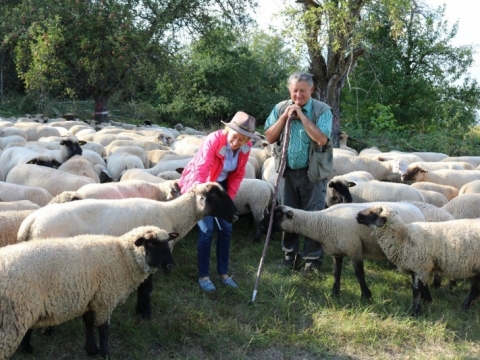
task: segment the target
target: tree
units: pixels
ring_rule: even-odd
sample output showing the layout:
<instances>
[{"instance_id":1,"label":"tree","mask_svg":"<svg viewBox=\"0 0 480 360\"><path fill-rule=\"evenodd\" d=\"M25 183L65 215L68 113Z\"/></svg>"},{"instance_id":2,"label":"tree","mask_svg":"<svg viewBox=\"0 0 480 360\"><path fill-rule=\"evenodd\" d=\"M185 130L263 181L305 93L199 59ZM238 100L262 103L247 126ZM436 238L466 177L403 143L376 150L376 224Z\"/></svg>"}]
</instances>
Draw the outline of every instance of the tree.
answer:
<instances>
[{"instance_id":1,"label":"tree","mask_svg":"<svg viewBox=\"0 0 480 360\"><path fill-rule=\"evenodd\" d=\"M351 75L350 82L354 92L345 87L342 113L351 119L356 118L361 128L368 128L374 112L380 105L388 106L399 127L425 132L438 129L447 129L466 128L476 122L476 111L480 104L480 88L477 82L469 78L467 71L473 62L473 49L469 46L454 46L450 43L457 33L457 23L451 28L444 19L444 6L434 10L424 5L413 3L410 11L399 16L405 30L402 34L392 38L389 29L391 24L383 6L379 4L376 9L368 14L369 23L373 25L365 30L365 55Z\"/></svg>"},{"instance_id":2,"label":"tree","mask_svg":"<svg viewBox=\"0 0 480 360\"><path fill-rule=\"evenodd\" d=\"M287 90L284 82L289 73L295 68L298 61L291 51L287 50L280 36L271 36L261 32L245 33L220 23L219 26L206 33L188 46L178 55L173 68L161 78L158 84L158 106L166 116L184 121L192 120L198 124L207 125L218 124L219 120L229 119L236 111L243 110L259 119L266 119L274 104L286 96Z\"/></svg>"},{"instance_id":3,"label":"tree","mask_svg":"<svg viewBox=\"0 0 480 360\"><path fill-rule=\"evenodd\" d=\"M6 35L3 48L14 49L18 75L23 79L27 91L35 95L41 101L44 97L61 94L76 97L93 97L95 101L95 119L106 122L108 101L115 92L133 90L142 76L150 76L168 66L168 61L178 48L181 40L181 35L199 36L220 19L235 24L248 22L246 11L254 0L231 1L219 0L171 0L167 1L147 0L66 0L61 2L49 0L11 0L4 6L1 18Z\"/></svg>"},{"instance_id":4,"label":"tree","mask_svg":"<svg viewBox=\"0 0 480 360\"><path fill-rule=\"evenodd\" d=\"M303 36L297 39L300 43L306 44L309 61L309 68L314 77L317 98L332 106L334 115L334 125L332 138L334 146L338 146L338 135L340 124L340 95L348 76L355 67L359 58L365 51L361 42L361 28L367 24L364 15L364 8L368 5L375 4L377 0L295 0L301 8L291 8L286 12L292 20L293 32L291 26L286 33L292 34L303 33ZM395 20L400 12L408 9L410 0L383 0L391 16ZM393 22L392 32L397 32L397 22Z\"/></svg>"}]
</instances>

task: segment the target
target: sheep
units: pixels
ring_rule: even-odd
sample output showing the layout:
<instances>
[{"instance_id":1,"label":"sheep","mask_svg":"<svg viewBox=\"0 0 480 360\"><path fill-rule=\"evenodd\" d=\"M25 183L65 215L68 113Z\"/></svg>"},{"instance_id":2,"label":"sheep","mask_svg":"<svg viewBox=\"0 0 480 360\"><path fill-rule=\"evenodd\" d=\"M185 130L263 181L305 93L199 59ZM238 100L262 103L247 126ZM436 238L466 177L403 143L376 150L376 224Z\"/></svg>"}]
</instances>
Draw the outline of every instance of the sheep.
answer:
<instances>
[{"instance_id":1,"label":"sheep","mask_svg":"<svg viewBox=\"0 0 480 360\"><path fill-rule=\"evenodd\" d=\"M0 212L0 223L2 226L0 233L0 248L8 245L17 243L17 236L18 230L21 224L26 217L35 210L33 209L29 209L27 210L16 210L4 211Z\"/></svg>"},{"instance_id":2,"label":"sheep","mask_svg":"<svg viewBox=\"0 0 480 360\"><path fill-rule=\"evenodd\" d=\"M260 243L261 229L259 225L264 216L265 212L272 203L272 201L274 194L274 187L271 183L257 179L250 179L244 178L241 182L237 193L234 199L234 202L240 215L248 214L252 214L257 227L253 240L254 243Z\"/></svg>"},{"instance_id":3,"label":"sheep","mask_svg":"<svg viewBox=\"0 0 480 360\"><path fill-rule=\"evenodd\" d=\"M117 152L125 152L136 156L141 159L142 163L144 164L144 168L149 168L150 166L150 161L148 158L146 151L142 148L138 146L130 146L126 145L128 146L115 146L110 149L110 155Z\"/></svg>"},{"instance_id":4,"label":"sheep","mask_svg":"<svg viewBox=\"0 0 480 360\"><path fill-rule=\"evenodd\" d=\"M109 173L112 177L113 181L118 182L125 171L131 169L146 169L142 161L138 156L125 152L117 152L110 155L107 159L107 169Z\"/></svg>"},{"instance_id":5,"label":"sheep","mask_svg":"<svg viewBox=\"0 0 480 360\"><path fill-rule=\"evenodd\" d=\"M4 201L0 198L0 212L7 211L11 211L32 210L36 210L40 208L41 207L37 204L36 204L29 200Z\"/></svg>"},{"instance_id":6,"label":"sheep","mask_svg":"<svg viewBox=\"0 0 480 360\"><path fill-rule=\"evenodd\" d=\"M223 218L230 222L237 220L237 209L227 192L217 183L209 182L196 186L178 198L168 202L159 202L154 200L137 198L116 200L100 200L90 199L58 204L50 204L47 211L42 208L29 215L20 226L18 234L18 241L25 241L30 239L61 236L66 237L81 234L101 234L118 236L140 226L151 225L157 226L167 231L180 233L176 241L184 237L195 225L199 220L208 215ZM141 314L143 318L151 318L150 306L141 299L148 298L152 285L152 278L149 277L139 290L139 299L137 305L137 313ZM72 224L66 228L65 224Z\"/></svg>"},{"instance_id":7,"label":"sheep","mask_svg":"<svg viewBox=\"0 0 480 360\"><path fill-rule=\"evenodd\" d=\"M13 126L9 127L5 127L3 126L0 130L0 135L2 138L11 136L15 135L19 136L23 138L27 141L29 140L28 137L27 133L23 130L17 127Z\"/></svg>"},{"instance_id":8,"label":"sheep","mask_svg":"<svg viewBox=\"0 0 480 360\"><path fill-rule=\"evenodd\" d=\"M181 155L187 155L192 157L196 154L200 147L199 145L195 145L191 143L187 140L176 140L171 144L170 148L178 154Z\"/></svg>"},{"instance_id":9,"label":"sheep","mask_svg":"<svg viewBox=\"0 0 480 360\"><path fill-rule=\"evenodd\" d=\"M110 318L117 304L124 302L130 293L159 268L167 272L173 271L174 261L168 245L179 235L151 226L135 229L119 237L100 235L81 235L71 238L49 238L48 241L34 240L5 247L0 249L0 309L2 316L2 325L0 329L0 359L10 358L20 344L30 353L34 351L30 343L32 329L56 325L82 315L86 328L86 343L85 348L90 357L99 353L104 358L109 357L109 328ZM95 325L98 329L100 340L100 350L96 344L94 332Z\"/></svg>"},{"instance_id":10,"label":"sheep","mask_svg":"<svg viewBox=\"0 0 480 360\"><path fill-rule=\"evenodd\" d=\"M55 158L53 155L43 154L28 148L20 147L13 147L5 150L0 156L0 160L4 163L5 175L8 175L12 168L19 164L37 164L35 165L50 167L50 168L57 167L61 165Z\"/></svg>"},{"instance_id":11,"label":"sheep","mask_svg":"<svg viewBox=\"0 0 480 360\"><path fill-rule=\"evenodd\" d=\"M177 170L173 170L167 171L162 172L157 175L158 178L166 180L173 180L180 179L182 170L184 169L178 168Z\"/></svg>"},{"instance_id":12,"label":"sheep","mask_svg":"<svg viewBox=\"0 0 480 360\"><path fill-rule=\"evenodd\" d=\"M120 179L120 182L131 180L142 180L151 183L161 183L165 180L155 175L150 174L146 170L142 169L129 169L124 172Z\"/></svg>"},{"instance_id":13,"label":"sheep","mask_svg":"<svg viewBox=\"0 0 480 360\"><path fill-rule=\"evenodd\" d=\"M157 176L160 172L175 170L179 168L185 168L186 165L190 162L192 158L188 157L187 158L171 160L165 160L159 161L154 167L144 170L147 172L152 175Z\"/></svg>"},{"instance_id":14,"label":"sheep","mask_svg":"<svg viewBox=\"0 0 480 360\"><path fill-rule=\"evenodd\" d=\"M93 134L88 134L80 135L79 134L78 139L83 141L92 142L98 143L104 147L108 146L110 143L116 140L132 140L132 137L123 136L119 136L116 134L105 133L101 133L99 130L97 133Z\"/></svg>"},{"instance_id":15,"label":"sheep","mask_svg":"<svg viewBox=\"0 0 480 360\"><path fill-rule=\"evenodd\" d=\"M64 200L54 199L49 203L58 203L76 200L91 199L115 199L138 198L145 198L160 201L169 201L179 197L181 194L180 189L176 180L166 181L159 183L150 183L140 180L130 180L116 183L100 184L90 184L86 185L74 192L70 191L64 192L56 196Z\"/></svg>"},{"instance_id":16,"label":"sheep","mask_svg":"<svg viewBox=\"0 0 480 360\"><path fill-rule=\"evenodd\" d=\"M278 177L278 173L275 170L274 157L269 157L271 158L266 159L264 163L263 164L261 173L262 173L261 179L265 181L269 182L275 185L276 182Z\"/></svg>"},{"instance_id":17,"label":"sheep","mask_svg":"<svg viewBox=\"0 0 480 360\"><path fill-rule=\"evenodd\" d=\"M155 166L162 158L168 154L171 155L177 156L180 158L181 156L171 150L162 150L159 149L155 150L151 150L146 152L149 160L150 167Z\"/></svg>"},{"instance_id":18,"label":"sheep","mask_svg":"<svg viewBox=\"0 0 480 360\"><path fill-rule=\"evenodd\" d=\"M52 195L48 191L43 188L33 186L29 186L7 183L9 182L0 182L0 200L4 202L12 202L16 201L27 200L41 207L47 205L52 199Z\"/></svg>"},{"instance_id":19,"label":"sheep","mask_svg":"<svg viewBox=\"0 0 480 360\"><path fill-rule=\"evenodd\" d=\"M438 184L430 182L415 182L410 185L411 186L419 190L435 191L445 196L447 199L449 201L458 196L459 192L459 191L456 187L446 185Z\"/></svg>"},{"instance_id":20,"label":"sheep","mask_svg":"<svg viewBox=\"0 0 480 360\"><path fill-rule=\"evenodd\" d=\"M267 142L263 142L261 148L252 147L250 153L250 157L252 157L256 158L260 168L262 169L264 164L266 160L272 156L272 152L271 151L272 145L268 144Z\"/></svg>"},{"instance_id":21,"label":"sheep","mask_svg":"<svg viewBox=\"0 0 480 360\"><path fill-rule=\"evenodd\" d=\"M445 205L441 208L452 214L455 219L471 219L480 217L480 194L475 193L466 194L460 195L450 201Z\"/></svg>"},{"instance_id":22,"label":"sheep","mask_svg":"<svg viewBox=\"0 0 480 360\"><path fill-rule=\"evenodd\" d=\"M117 146L138 146L142 148L146 151L148 151L158 149L168 150L169 148L158 143L154 141L146 139L145 140L137 139L131 139L127 140L114 140L104 148L109 156L112 152L111 149Z\"/></svg>"},{"instance_id":23,"label":"sheep","mask_svg":"<svg viewBox=\"0 0 480 360\"><path fill-rule=\"evenodd\" d=\"M447 204L448 202L447 198L443 195L435 191L423 190L419 189L418 191L422 194L426 202L440 208L441 207Z\"/></svg>"},{"instance_id":24,"label":"sheep","mask_svg":"<svg viewBox=\"0 0 480 360\"><path fill-rule=\"evenodd\" d=\"M16 146L23 146L27 143L26 139L18 135L10 135L12 136L2 137L0 138L2 143L2 149L7 149L5 148ZM1 134L1 129L0 132Z\"/></svg>"},{"instance_id":25,"label":"sheep","mask_svg":"<svg viewBox=\"0 0 480 360\"><path fill-rule=\"evenodd\" d=\"M12 169L7 176L6 183L42 188L48 191L53 197L64 191L74 191L87 184L94 183L92 179L86 177L68 173L54 169L26 164L19 164Z\"/></svg>"},{"instance_id":26,"label":"sheep","mask_svg":"<svg viewBox=\"0 0 480 360\"><path fill-rule=\"evenodd\" d=\"M96 183L100 183L100 179L94 164L93 165L92 161L85 157L76 155L71 158L59 166L57 170L73 174L83 176L92 179Z\"/></svg>"},{"instance_id":27,"label":"sheep","mask_svg":"<svg viewBox=\"0 0 480 360\"><path fill-rule=\"evenodd\" d=\"M419 208L425 218L425 222L441 222L448 221L456 219L451 213L444 209L436 206L432 204L426 202L422 202L408 201L412 204Z\"/></svg>"},{"instance_id":28,"label":"sheep","mask_svg":"<svg viewBox=\"0 0 480 360\"><path fill-rule=\"evenodd\" d=\"M395 160L381 161L376 160L365 157L344 155L342 154L335 154L333 162L333 171L330 179L337 175L342 175L354 171L360 170L370 172L376 180L382 180L392 174L394 165L396 164Z\"/></svg>"},{"instance_id":29,"label":"sheep","mask_svg":"<svg viewBox=\"0 0 480 360\"><path fill-rule=\"evenodd\" d=\"M103 158L107 158L107 154L105 148L101 144L91 141L88 142L86 142L82 145L81 146L82 150L90 150L95 152L100 156Z\"/></svg>"},{"instance_id":30,"label":"sheep","mask_svg":"<svg viewBox=\"0 0 480 360\"><path fill-rule=\"evenodd\" d=\"M424 202L425 198L420 191L405 184L382 182L375 180L356 183L343 180L330 180L327 185L326 205L330 207L335 204L348 202L361 203L376 201L419 201Z\"/></svg>"},{"instance_id":31,"label":"sheep","mask_svg":"<svg viewBox=\"0 0 480 360\"><path fill-rule=\"evenodd\" d=\"M420 209L411 204L403 202L386 203L338 204L322 211L305 211L282 205L276 207L274 211L274 219L271 231L281 231L300 234L313 239L321 244L325 253L333 257L334 269L334 284L332 288L332 295L340 295L340 279L343 260L345 256L350 258L361 290L361 297L367 299L371 298L372 294L365 281L363 259L373 259L380 260L385 259L385 255L368 229L352 221L360 210L366 209L376 204L388 204L398 212L406 222L422 221L426 220ZM265 216L261 223L262 231L265 232L269 216Z\"/></svg>"},{"instance_id":32,"label":"sheep","mask_svg":"<svg viewBox=\"0 0 480 360\"><path fill-rule=\"evenodd\" d=\"M376 206L360 211L356 218L358 224L362 224L374 229L375 237L387 257L402 271L413 275L413 311L415 315L419 315L421 310L420 301L421 296L427 301L431 301L427 282L430 273L435 273L451 279L471 278L471 289L461 306L465 311L479 295L480 277L480 222L476 219L466 219L435 223L417 222L406 224L393 208L386 206Z\"/></svg>"},{"instance_id":33,"label":"sheep","mask_svg":"<svg viewBox=\"0 0 480 360\"><path fill-rule=\"evenodd\" d=\"M448 155L446 154L435 152L412 152L411 154L418 156L424 161L427 162L438 162L448 157Z\"/></svg>"},{"instance_id":34,"label":"sheep","mask_svg":"<svg viewBox=\"0 0 480 360\"><path fill-rule=\"evenodd\" d=\"M469 163L475 168L478 166L480 166L480 156L461 156L457 157L448 157L441 160L442 162L446 162L455 161L453 162L460 161L464 161Z\"/></svg>"},{"instance_id":35,"label":"sheep","mask_svg":"<svg viewBox=\"0 0 480 360\"><path fill-rule=\"evenodd\" d=\"M460 170L444 169L432 171L428 171L420 166L416 166L403 174L402 175L402 181L408 181L421 182L423 181L452 186L459 189L467 183L476 180L480 180L480 170Z\"/></svg>"},{"instance_id":36,"label":"sheep","mask_svg":"<svg viewBox=\"0 0 480 360\"><path fill-rule=\"evenodd\" d=\"M464 170L473 170L473 166L469 163L464 161L453 162L430 162L422 161L420 162L416 162L409 164L407 169L403 172L410 170L416 166L420 166L426 170L431 171L439 170L443 169Z\"/></svg>"},{"instance_id":37,"label":"sheep","mask_svg":"<svg viewBox=\"0 0 480 360\"><path fill-rule=\"evenodd\" d=\"M348 134L344 132L340 132L339 137L339 149L348 151L352 153L354 155L358 155L358 152L354 149L347 146L347 143L349 136Z\"/></svg>"},{"instance_id":38,"label":"sheep","mask_svg":"<svg viewBox=\"0 0 480 360\"><path fill-rule=\"evenodd\" d=\"M480 180L475 180L473 181L468 183L462 186L459 191L459 195L470 193L480 193Z\"/></svg>"},{"instance_id":39,"label":"sheep","mask_svg":"<svg viewBox=\"0 0 480 360\"><path fill-rule=\"evenodd\" d=\"M35 123L19 123L17 122L14 126L22 130L26 133L28 141L38 141L41 137L54 136L61 136L60 131L56 128L47 125Z\"/></svg>"}]
</instances>

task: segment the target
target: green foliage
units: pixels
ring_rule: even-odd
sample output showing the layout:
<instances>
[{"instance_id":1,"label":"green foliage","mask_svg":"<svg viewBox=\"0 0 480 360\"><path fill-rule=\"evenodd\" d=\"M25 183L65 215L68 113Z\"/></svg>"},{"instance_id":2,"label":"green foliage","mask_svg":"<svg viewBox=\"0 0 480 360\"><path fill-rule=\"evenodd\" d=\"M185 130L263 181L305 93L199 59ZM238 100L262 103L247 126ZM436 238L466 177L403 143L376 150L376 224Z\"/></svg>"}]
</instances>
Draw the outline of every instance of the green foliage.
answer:
<instances>
[{"instance_id":1,"label":"green foliage","mask_svg":"<svg viewBox=\"0 0 480 360\"><path fill-rule=\"evenodd\" d=\"M425 134L440 129L466 129L477 121L477 110L480 106L480 85L466 75L469 66L473 63L473 48L469 46L454 46L450 43L456 34L457 24L450 28L444 18L444 8L433 10L426 7L414 7L411 11L400 15L403 22L403 33L392 36L391 29L392 25L386 8L379 4L365 14L373 25L364 31L366 52L349 79L348 86L343 90L342 117L355 120L358 126L367 129L372 126L370 119L375 118L372 112L378 103L389 107L399 125L405 128L413 128Z\"/></svg>"},{"instance_id":2,"label":"green foliage","mask_svg":"<svg viewBox=\"0 0 480 360\"><path fill-rule=\"evenodd\" d=\"M246 34L222 25L212 30L191 44L190 48L177 55L175 64L171 70L160 78L157 86L159 110L167 117L190 123L208 126L229 118L237 111L242 110L260 119L266 119L274 104L288 95L285 84L289 73L297 68L297 58L286 49L282 40L277 36L270 36L264 33L250 33Z\"/></svg>"},{"instance_id":3,"label":"green foliage","mask_svg":"<svg viewBox=\"0 0 480 360\"><path fill-rule=\"evenodd\" d=\"M398 125L390 106L386 106L378 103L368 109L368 110L372 112L373 117L370 119L370 123L373 132L378 133L385 131L393 132L402 130L402 128Z\"/></svg>"}]
</instances>

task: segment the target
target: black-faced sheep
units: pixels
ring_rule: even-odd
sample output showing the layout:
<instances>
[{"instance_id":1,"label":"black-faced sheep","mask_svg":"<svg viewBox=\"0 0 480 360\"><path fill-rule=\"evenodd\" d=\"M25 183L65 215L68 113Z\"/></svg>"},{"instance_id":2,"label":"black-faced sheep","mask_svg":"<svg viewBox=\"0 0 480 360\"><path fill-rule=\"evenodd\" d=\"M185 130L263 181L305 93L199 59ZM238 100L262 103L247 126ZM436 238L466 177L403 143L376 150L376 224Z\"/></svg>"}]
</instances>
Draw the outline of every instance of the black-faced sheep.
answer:
<instances>
[{"instance_id":1,"label":"black-faced sheep","mask_svg":"<svg viewBox=\"0 0 480 360\"><path fill-rule=\"evenodd\" d=\"M435 223L417 222L406 224L394 210L387 206L376 206L359 212L356 218L358 224L362 224L374 229L375 237L387 257L402 271L413 275L413 310L415 315L419 315L421 308L420 301L422 297L427 301L431 301L427 283L430 273L435 273L451 279L471 278L471 289L462 305L462 309L468 309L472 303L480 295L480 222L476 219L466 219Z\"/></svg>"},{"instance_id":2,"label":"black-faced sheep","mask_svg":"<svg viewBox=\"0 0 480 360\"><path fill-rule=\"evenodd\" d=\"M31 241L0 248L0 312L2 316L2 325L0 329L0 358L5 359L9 358L21 343L27 352L33 352L30 342L32 329L56 325L82 315L86 328L86 351L91 356L99 353L104 358L110 355L108 343L110 317L117 305L125 300L131 292L158 268L162 268L168 272L172 270L174 262L168 244L179 234L169 234L164 230L149 226L135 229L119 237L100 235L82 235L71 238L53 238L46 240ZM97 346L94 335L94 326L98 328L100 340L100 351Z\"/></svg>"}]
</instances>

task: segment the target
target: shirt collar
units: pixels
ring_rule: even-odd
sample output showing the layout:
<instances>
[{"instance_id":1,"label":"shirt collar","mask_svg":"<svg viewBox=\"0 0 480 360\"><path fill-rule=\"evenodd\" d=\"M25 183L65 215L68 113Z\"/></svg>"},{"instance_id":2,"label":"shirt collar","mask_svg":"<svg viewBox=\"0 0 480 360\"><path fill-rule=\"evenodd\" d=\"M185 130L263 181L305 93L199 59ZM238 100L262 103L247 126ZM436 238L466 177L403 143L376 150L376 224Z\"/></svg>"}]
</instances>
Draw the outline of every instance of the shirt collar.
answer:
<instances>
[{"instance_id":1,"label":"shirt collar","mask_svg":"<svg viewBox=\"0 0 480 360\"><path fill-rule=\"evenodd\" d=\"M313 103L313 101L311 97L309 100L302 108L304 110L308 113L310 113L312 109Z\"/></svg>"}]
</instances>

